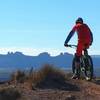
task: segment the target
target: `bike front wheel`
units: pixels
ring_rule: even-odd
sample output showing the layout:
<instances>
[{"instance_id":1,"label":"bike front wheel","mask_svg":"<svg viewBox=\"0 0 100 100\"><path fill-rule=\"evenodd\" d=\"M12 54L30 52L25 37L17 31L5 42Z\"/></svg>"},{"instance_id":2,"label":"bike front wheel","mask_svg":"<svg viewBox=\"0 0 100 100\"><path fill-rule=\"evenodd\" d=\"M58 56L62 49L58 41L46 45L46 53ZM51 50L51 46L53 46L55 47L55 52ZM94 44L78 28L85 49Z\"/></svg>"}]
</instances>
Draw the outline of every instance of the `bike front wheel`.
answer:
<instances>
[{"instance_id":1,"label":"bike front wheel","mask_svg":"<svg viewBox=\"0 0 100 100\"><path fill-rule=\"evenodd\" d=\"M75 67L76 63L75 65L76 61L76 58L74 56L72 63L72 70L73 74L78 74L76 75L80 76L80 65L78 69L76 65Z\"/></svg>"}]
</instances>

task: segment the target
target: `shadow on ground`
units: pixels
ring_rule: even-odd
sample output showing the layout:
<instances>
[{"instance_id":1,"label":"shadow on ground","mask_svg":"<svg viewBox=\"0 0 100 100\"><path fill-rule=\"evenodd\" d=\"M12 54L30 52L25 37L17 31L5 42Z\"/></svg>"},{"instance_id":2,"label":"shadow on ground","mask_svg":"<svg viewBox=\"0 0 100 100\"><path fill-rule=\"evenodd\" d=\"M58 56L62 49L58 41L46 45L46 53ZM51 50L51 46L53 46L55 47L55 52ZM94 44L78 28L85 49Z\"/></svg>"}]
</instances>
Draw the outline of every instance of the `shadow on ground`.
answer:
<instances>
[{"instance_id":1,"label":"shadow on ground","mask_svg":"<svg viewBox=\"0 0 100 100\"><path fill-rule=\"evenodd\" d=\"M36 87L38 88L45 89L56 89L68 91L80 91L80 88L74 84L73 85L70 81L66 80L62 77L58 76L59 77L51 75L50 76L48 75L47 77L38 84L37 85Z\"/></svg>"}]
</instances>

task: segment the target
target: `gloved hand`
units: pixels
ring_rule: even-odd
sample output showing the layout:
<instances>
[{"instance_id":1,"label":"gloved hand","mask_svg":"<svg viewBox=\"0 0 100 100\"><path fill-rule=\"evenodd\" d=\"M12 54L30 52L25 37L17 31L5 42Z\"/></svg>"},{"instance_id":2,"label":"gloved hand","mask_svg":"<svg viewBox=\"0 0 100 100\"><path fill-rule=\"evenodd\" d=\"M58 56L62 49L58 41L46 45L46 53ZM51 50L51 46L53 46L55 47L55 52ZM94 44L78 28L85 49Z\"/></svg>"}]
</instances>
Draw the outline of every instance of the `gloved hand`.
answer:
<instances>
[{"instance_id":1,"label":"gloved hand","mask_svg":"<svg viewBox=\"0 0 100 100\"><path fill-rule=\"evenodd\" d=\"M68 44L64 43L64 46L67 47L68 47Z\"/></svg>"}]
</instances>

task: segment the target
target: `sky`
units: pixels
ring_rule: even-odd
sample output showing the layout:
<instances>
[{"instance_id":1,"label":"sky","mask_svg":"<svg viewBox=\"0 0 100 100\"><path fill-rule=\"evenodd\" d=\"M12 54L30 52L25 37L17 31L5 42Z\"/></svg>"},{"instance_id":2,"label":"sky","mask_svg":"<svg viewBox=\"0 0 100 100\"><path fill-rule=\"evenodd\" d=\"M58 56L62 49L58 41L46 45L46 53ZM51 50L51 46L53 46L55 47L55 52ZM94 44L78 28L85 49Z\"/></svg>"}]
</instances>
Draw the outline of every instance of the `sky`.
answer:
<instances>
[{"instance_id":1,"label":"sky","mask_svg":"<svg viewBox=\"0 0 100 100\"><path fill-rule=\"evenodd\" d=\"M57 55L61 52L64 52L75 53L75 49L67 48L64 47L64 42L70 31L75 24L75 20L79 17L82 17L85 23L87 23L93 33L94 40L93 45L89 48L89 53L92 54L100 55L100 44L99 46L100 41L99 37L100 31L100 0L0 0L0 54L3 54L9 52L7 51L14 52L18 51L22 52L27 55L37 55L41 52L48 52L52 55ZM71 38L70 43L71 44L77 44L77 36L75 32L75 35Z\"/></svg>"}]
</instances>

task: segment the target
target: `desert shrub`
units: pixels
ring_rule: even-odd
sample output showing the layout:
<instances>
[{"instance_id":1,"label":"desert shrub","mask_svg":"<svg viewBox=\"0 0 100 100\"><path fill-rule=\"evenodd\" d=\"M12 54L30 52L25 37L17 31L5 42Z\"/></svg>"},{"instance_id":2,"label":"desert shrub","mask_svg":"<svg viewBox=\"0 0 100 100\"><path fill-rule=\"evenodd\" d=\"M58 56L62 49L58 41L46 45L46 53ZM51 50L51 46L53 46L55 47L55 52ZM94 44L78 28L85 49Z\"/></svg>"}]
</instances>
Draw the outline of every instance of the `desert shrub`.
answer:
<instances>
[{"instance_id":1,"label":"desert shrub","mask_svg":"<svg viewBox=\"0 0 100 100\"><path fill-rule=\"evenodd\" d=\"M54 66L49 64L47 64L43 65L40 69L36 70L35 69L34 71L32 67L28 72L29 73L26 73L22 71L18 70L18 71L12 74L12 78L15 82L19 83L23 83L27 85L24 86L29 89L34 89L38 87L44 87L42 86L50 87L54 87L58 86L62 85L61 86L65 84L66 79L69 79L69 76L71 76L71 73L67 73L60 69Z\"/></svg>"},{"instance_id":2,"label":"desert shrub","mask_svg":"<svg viewBox=\"0 0 100 100\"><path fill-rule=\"evenodd\" d=\"M26 79L26 75L24 71L18 70L16 72L12 73L11 78L12 81L19 83L23 83Z\"/></svg>"},{"instance_id":3,"label":"desert shrub","mask_svg":"<svg viewBox=\"0 0 100 100\"><path fill-rule=\"evenodd\" d=\"M21 97L21 94L17 89L13 88L4 88L0 90L0 100L16 100Z\"/></svg>"},{"instance_id":4,"label":"desert shrub","mask_svg":"<svg viewBox=\"0 0 100 100\"><path fill-rule=\"evenodd\" d=\"M57 68L52 65L47 64L42 67L37 71L33 72L33 74L31 78L33 86L39 87L40 85L45 84L43 85L51 83L51 85L55 82L56 82L60 83L65 81L66 79L65 80L65 76L64 72Z\"/></svg>"}]
</instances>

